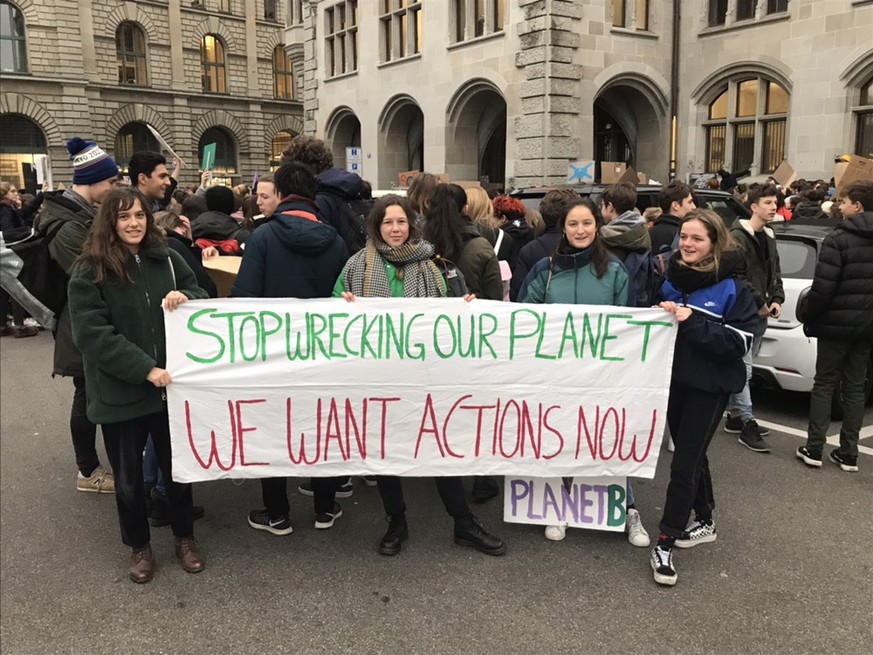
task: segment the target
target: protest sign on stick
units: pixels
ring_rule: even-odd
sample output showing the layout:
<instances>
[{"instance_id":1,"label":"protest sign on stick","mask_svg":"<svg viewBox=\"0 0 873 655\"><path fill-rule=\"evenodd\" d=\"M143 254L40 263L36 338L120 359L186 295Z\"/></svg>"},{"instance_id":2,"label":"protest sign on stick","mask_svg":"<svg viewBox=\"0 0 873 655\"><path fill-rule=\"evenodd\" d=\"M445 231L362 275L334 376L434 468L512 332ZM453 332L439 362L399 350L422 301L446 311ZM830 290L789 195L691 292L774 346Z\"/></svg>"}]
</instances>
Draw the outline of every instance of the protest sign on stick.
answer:
<instances>
[{"instance_id":1,"label":"protest sign on stick","mask_svg":"<svg viewBox=\"0 0 873 655\"><path fill-rule=\"evenodd\" d=\"M485 300L439 299L419 300L360 298L356 301L235 298L190 301L166 315L167 367L174 381L168 387L174 479L185 482L234 477L375 475L432 476L487 474L518 476L622 476L653 477L664 427L676 327L675 318L661 309L570 305L519 305Z\"/></svg>"}]
</instances>

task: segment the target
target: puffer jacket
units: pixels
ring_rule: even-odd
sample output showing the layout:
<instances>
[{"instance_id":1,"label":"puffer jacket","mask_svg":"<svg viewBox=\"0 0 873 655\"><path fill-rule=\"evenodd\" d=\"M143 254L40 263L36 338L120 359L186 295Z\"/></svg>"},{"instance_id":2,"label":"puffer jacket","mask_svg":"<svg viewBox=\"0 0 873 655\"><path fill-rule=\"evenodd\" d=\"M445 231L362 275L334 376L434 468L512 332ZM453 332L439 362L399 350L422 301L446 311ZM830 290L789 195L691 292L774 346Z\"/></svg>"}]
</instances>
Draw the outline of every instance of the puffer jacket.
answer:
<instances>
[{"instance_id":1,"label":"puffer jacket","mask_svg":"<svg viewBox=\"0 0 873 655\"><path fill-rule=\"evenodd\" d=\"M43 235L54 231L58 222L64 222L48 245L49 255L69 275L74 261L80 255L94 216L78 203L63 196L63 192L52 192L46 194L40 214L39 231ZM67 303L59 315L55 332L53 374L70 377L79 377L84 375L84 368L81 355L73 340L69 303Z\"/></svg>"},{"instance_id":2,"label":"puffer jacket","mask_svg":"<svg viewBox=\"0 0 873 655\"><path fill-rule=\"evenodd\" d=\"M77 265L71 278L69 289L69 304L72 321L74 342L83 354L87 396L87 415L92 422L100 424L120 422L163 411L166 401L164 392L150 383L146 378L153 367L166 368L166 340L162 299L173 289L180 291L190 299L207 298L206 292L197 285L196 277L179 254L163 246L128 255L127 267L133 283L121 284L113 279L97 285L93 268L87 261Z\"/></svg>"},{"instance_id":3,"label":"puffer jacket","mask_svg":"<svg viewBox=\"0 0 873 655\"><path fill-rule=\"evenodd\" d=\"M800 318L804 324L804 331L809 336L830 340L857 341L873 341L873 211L866 211L838 224L823 241L811 288L801 312Z\"/></svg>"},{"instance_id":4,"label":"puffer jacket","mask_svg":"<svg viewBox=\"0 0 873 655\"><path fill-rule=\"evenodd\" d=\"M599 279L591 262L591 248L563 253L559 251L555 254L553 267L550 258L545 258L539 261L530 272L525 280L519 293L519 302L606 305L628 306L630 285L627 271L617 258L611 256L606 271Z\"/></svg>"},{"instance_id":5,"label":"puffer jacket","mask_svg":"<svg viewBox=\"0 0 873 655\"><path fill-rule=\"evenodd\" d=\"M679 323L672 370L673 382L710 393L735 393L742 390L746 381L745 365L742 358L751 346L758 319L757 309L751 292L737 276L743 269L741 256L736 250L722 256L719 270L712 273L702 273L679 265L679 252L672 257L668 266L668 280L661 286L661 300L671 301L692 309L691 317Z\"/></svg>"},{"instance_id":6,"label":"puffer jacket","mask_svg":"<svg viewBox=\"0 0 873 655\"><path fill-rule=\"evenodd\" d=\"M764 227L766 252L763 251L748 219L738 219L730 229L730 234L738 244L745 256L746 264L746 271L743 277L753 295L758 308L774 303L783 304L785 299L778 252L774 232L768 227Z\"/></svg>"}]
</instances>

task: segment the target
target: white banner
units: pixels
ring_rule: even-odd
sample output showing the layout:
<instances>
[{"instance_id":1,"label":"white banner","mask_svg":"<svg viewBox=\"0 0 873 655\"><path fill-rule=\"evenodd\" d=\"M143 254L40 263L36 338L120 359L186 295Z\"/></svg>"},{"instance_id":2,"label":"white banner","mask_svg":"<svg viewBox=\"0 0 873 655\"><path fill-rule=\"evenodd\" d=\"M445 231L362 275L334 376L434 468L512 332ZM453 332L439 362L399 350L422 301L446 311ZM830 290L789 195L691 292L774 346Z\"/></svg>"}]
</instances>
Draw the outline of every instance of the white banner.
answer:
<instances>
[{"instance_id":1,"label":"white banner","mask_svg":"<svg viewBox=\"0 0 873 655\"><path fill-rule=\"evenodd\" d=\"M188 302L166 316L168 368L173 380L168 388L174 479L186 482L232 477L368 475L388 474L410 476L489 474L521 476L654 476L665 420L676 326L674 318L663 310L579 305L525 305L479 300L467 303L460 299L362 299L351 304L339 299L220 299Z\"/></svg>"},{"instance_id":2,"label":"white banner","mask_svg":"<svg viewBox=\"0 0 873 655\"><path fill-rule=\"evenodd\" d=\"M560 526L611 531L623 531L626 523L626 479L615 477L593 478L528 478L506 477L504 487L504 522Z\"/></svg>"}]
</instances>

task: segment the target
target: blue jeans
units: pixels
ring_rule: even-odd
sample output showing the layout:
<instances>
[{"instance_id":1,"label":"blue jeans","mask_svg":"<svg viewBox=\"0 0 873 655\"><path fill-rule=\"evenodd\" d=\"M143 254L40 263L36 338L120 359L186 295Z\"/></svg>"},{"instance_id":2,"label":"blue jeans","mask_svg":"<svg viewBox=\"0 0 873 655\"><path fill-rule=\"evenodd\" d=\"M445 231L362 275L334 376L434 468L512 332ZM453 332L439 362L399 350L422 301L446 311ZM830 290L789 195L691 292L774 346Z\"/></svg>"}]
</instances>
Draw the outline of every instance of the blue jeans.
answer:
<instances>
[{"instance_id":1,"label":"blue jeans","mask_svg":"<svg viewBox=\"0 0 873 655\"><path fill-rule=\"evenodd\" d=\"M149 435L145 446L143 462L143 477L145 486L153 487L159 494L166 496L166 480L163 471L160 469L153 442L151 435Z\"/></svg>"},{"instance_id":2,"label":"blue jeans","mask_svg":"<svg viewBox=\"0 0 873 655\"><path fill-rule=\"evenodd\" d=\"M727 406L729 412L733 415L739 415L741 419L744 423L754 418L752 402L749 383L752 375L753 359L760 351L763 337L767 328L767 317L759 317L759 321L757 325L753 338L753 343L751 349L744 355L743 359L746 369L746 384L741 392L730 395Z\"/></svg>"},{"instance_id":3,"label":"blue jeans","mask_svg":"<svg viewBox=\"0 0 873 655\"><path fill-rule=\"evenodd\" d=\"M631 507L635 505L635 497L630 479L627 477L626 496L626 506Z\"/></svg>"}]
</instances>

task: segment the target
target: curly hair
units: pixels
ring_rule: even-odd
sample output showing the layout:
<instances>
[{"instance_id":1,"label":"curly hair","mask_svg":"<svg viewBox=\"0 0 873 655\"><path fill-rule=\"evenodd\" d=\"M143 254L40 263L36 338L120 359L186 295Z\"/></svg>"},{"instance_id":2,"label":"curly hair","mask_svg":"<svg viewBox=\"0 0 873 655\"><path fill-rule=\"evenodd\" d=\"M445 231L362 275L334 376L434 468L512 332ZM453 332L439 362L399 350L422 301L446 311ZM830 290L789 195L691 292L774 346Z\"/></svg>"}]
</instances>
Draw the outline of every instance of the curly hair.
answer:
<instances>
[{"instance_id":1,"label":"curly hair","mask_svg":"<svg viewBox=\"0 0 873 655\"><path fill-rule=\"evenodd\" d=\"M498 195L492 202L495 217L498 219L505 219L511 221L523 218L526 212L525 205L518 199L505 195Z\"/></svg>"},{"instance_id":2,"label":"curly hair","mask_svg":"<svg viewBox=\"0 0 873 655\"><path fill-rule=\"evenodd\" d=\"M333 155L326 147L322 140L312 136L301 135L294 138L283 153L282 164L297 162L304 164L310 167L316 175L334 166Z\"/></svg>"}]
</instances>

